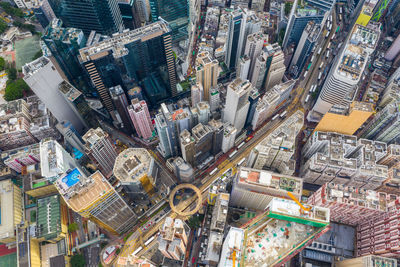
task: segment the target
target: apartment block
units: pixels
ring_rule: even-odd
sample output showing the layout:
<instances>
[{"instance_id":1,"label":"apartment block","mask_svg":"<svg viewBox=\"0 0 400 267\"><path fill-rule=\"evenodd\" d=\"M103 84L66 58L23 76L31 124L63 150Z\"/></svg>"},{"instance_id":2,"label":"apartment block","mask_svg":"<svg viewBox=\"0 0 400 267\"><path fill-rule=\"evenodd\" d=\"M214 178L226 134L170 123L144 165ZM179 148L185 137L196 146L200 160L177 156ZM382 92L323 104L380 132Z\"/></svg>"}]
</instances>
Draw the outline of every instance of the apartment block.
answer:
<instances>
[{"instance_id":1,"label":"apartment block","mask_svg":"<svg viewBox=\"0 0 400 267\"><path fill-rule=\"evenodd\" d=\"M237 129L233 126L225 123L224 128L222 143L222 149L223 153L225 153L229 151L234 145L237 133Z\"/></svg>"},{"instance_id":2,"label":"apartment block","mask_svg":"<svg viewBox=\"0 0 400 267\"><path fill-rule=\"evenodd\" d=\"M274 197L289 198L288 193L289 191L299 200L301 196L303 187L303 182L301 178L288 176L266 171L244 167L240 167L235 178L234 178L230 200L230 206L243 207L256 210L263 210L267 207L269 203Z\"/></svg>"},{"instance_id":3,"label":"apartment block","mask_svg":"<svg viewBox=\"0 0 400 267\"><path fill-rule=\"evenodd\" d=\"M270 134L265 138L251 151L248 162L248 166L257 169L267 169L279 172L280 173L290 175L294 173L295 167L295 161L291 158L294 154L296 146L296 138L303 126L304 122L304 116L303 112L299 110L288 118Z\"/></svg>"},{"instance_id":4,"label":"apartment block","mask_svg":"<svg viewBox=\"0 0 400 267\"><path fill-rule=\"evenodd\" d=\"M179 260L183 260L186 252L186 248L188 244L188 238L187 233L189 229L183 221L179 219L174 219L170 217L166 217L164 224L160 228L160 235L158 240L159 244L159 249L162 254L166 257L172 259Z\"/></svg>"},{"instance_id":5,"label":"apartment block","mask_svg":"<svg viewBox=\"0 0 400 267\"><path fill-rule=\"evenodd\" d=\"M397 259L385 257L382 257L374 255L367 255L369 256L364 256L358 257L351 259L346 259L341 261L337 261L335 262L335 266L340 267L377 267L381 266L390 267L396 267L397 265Z\"/></svg>"},{"instance_id":6,"label":"apartment block","mask_svg":"<svg viewBox=\"0 0 400 267\"><path fill-rule=\"evenodd\" d=\"M204 100L209 100L209 91L211 87L217 86L217 81L219 73L218 67L219 67L217 59L212 59L211 55L207 51L203 51L198 54L196 60L196 81L203 86L203 92Z\"/></svg>"},{"instance_id":7,"label":"apartment block","mask_svg":"<svg viewBox=\"0 0 400 267\"><path fill-rule=\"evenodd\" d=\"M223 234L225 227L225 225L227 217L229 201L230 195L226 193L219 193L216 198L216 200L215 204L213 208L211 223L210 228L211 231L222 232Z\"/></svg>"},{"instance_id":8,"label":"apartment block","mask_svg":"<svg viewBox=\"0 0 400 267\"><path fill-rule=\"evenodd\" d=\"M82 138L85 143L85 151L90 159L93 161L105 177L108 178L112 175L112 172L114 165L115 160L118 155L117 151L112 141L107 132L104 131L100 128L93 129L88 130Z\"/></svg>"},{"instance_id":9,"label":"apartment block","mask_svg":"<svg viewBox=\"0 0 400 267\"><path fill-rule=\"evenodd\" d=\"M1 155L1 159L4 163L4 164L18 173L22 173L23 169L27 166L36 164L40 162L40 149L39 144L34 144L32 145L12 150L4 151Z\"/></svg>"},{"instance_id":10,"label":"apartment block","mask_svg":"<svg viewBox=\"0 0 400 267\"><path fill-rule=\"evenodd\" d=\"M128 112L131 120L139 137L146 139L150 139L153 135L154 127L153 127L149 112L147 105L147 103L143 100L139 101L139 99L135 98L136 99L132 99L131 104L128 108Z\"/></svg>"},{"instance_id":11,"label":"apartment block","mask_svg":"<svg viewBox=\"0 0 400 267\"><path fill-rule=\"evenodd\" d=\"M331 215L331 220L335 222L355 226L368 220L371 218L385 215L389 210L389 203L397 199L397 196L375 191L332 183L326 183L312 195L309 198L307 203L311 205L317 205L322 207L329 208Z\"/></svg>"},{"instance_id":12,"label":"apartment block","mask_svg":"<svg viewBox=\"0 0 400 267\"><path fill-rule=\"evenodd\" d=\"M322 185L325 183L330 182L367 189L377 189L387 177L388 173L388 167L384 165L378 164L378 161L386 155L387 147L385 143L363 139L359 139L355 136L334 133L314 132L305 145L302 152L305 161L300 170L300 176L308 183L312 183Z\"/></svg>"}]
</instances>

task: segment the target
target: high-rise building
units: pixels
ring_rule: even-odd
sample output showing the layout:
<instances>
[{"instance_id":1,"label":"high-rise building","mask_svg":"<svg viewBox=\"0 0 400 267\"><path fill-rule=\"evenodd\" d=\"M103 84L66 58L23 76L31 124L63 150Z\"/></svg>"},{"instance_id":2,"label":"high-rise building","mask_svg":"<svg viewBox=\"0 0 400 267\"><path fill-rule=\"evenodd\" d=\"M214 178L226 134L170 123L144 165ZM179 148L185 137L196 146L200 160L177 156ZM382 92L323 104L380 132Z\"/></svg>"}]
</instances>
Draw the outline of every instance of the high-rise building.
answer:
<instances>
[{"instance_id":1,"label":"high-rise building","mask_svg":"<svg viewBox=\"0 0 400 267\"><path fill-rule=\"evenodd\" d=\"M229 151L234 145L237 133L237 129L233 126L229 124L225 124L224 127L222 143L222 149L223 153L225 153Z\"/></svg>"},{"instance_id":2,"label":"high-rise building","mask_svg":"<svg viewBox=\"0 0 400 267\"><path fill-rule=\"evenodd\" d=\"M208 102L202 101L204 102L199 102L195 107L191 108L192 117L193 116L197 116L197 122L205 125L206 124L209 122L211 110L210 112L210 104L209 106Z\"/></svg>"},{"instance_id":3,"label":"high-rise building","mask_svg":"<svg viewBox=\"0 0 400 267\"><path fill-rule=\"evenodd\" d=\"M176 95L176 72L174 58L172 51L171 40L171 30L167 22L162 20L155 23L133 30L113 35L111 38L81 49L80 52L80 59L108 111L112 112L114 109L107 89L114 86L121 85L124 90L130 89L136 82L143 89L147 100L154 104L163 99Z\"/></svg>"},{"instance_id":4,"label":"high-rise building","mask_svg":"<svg viewBox=\"0 0 400 267\"><path fill-rule=\"evenodd\" d=\"M332 182L365 189L376 189L387 179L388 173L388 167L377 162L386 155L387 148L386 143L364 139L359 139L355 136L328 132L314 132L305 145L302 152L305 163L301 164L300 175L305 182L322 185L328 182Z\"/></svg>"},{"instance_id":5,"label":"high-rise building","mask_svg":"<svg viewBox=\"0 0 400 267\"><path fill-rule=\"evenodd\" d=\"M183 260L185 256L186 250L188 243L188 238L187 234L188 230L188 226L180 219L174 219L170 217L166 217L164 224L160 228L160 234L158 240L158 247L160 251L165 257L176 260Z\"/></svg>"},{"instance_id":6,"label":"high-rise building","mask_svg":"<svg viewBox=\"0 0 400 267\"><path fill-rule=\"evenodd\" d=\"M317 24L321 24L327 12L321 9L310 6L307 2L304 6L304 4L298 0L296 0L293 4L285 34L282 47L286 49L291 45L297 46L305 27L309 21L313 21ZM314 2L320 2L317 0Z\"/></svg>"},{"instance_id":7,"label":"high-rise building","mask_svg":"<svg viewBox=\"0 0 400 267\"><path fill-rule=\"evenodd\" d=\"M142 25L141 19L137 9L137 5L134 4L138 1L123 0L119 0L121 1L118 1L118 7L120 11L122 17L122 21L125 29L129 29L134 30L132 29L140 28Z\"/></svg>"},{"instance_id":8,"label":"high-rise building","mask_svg":"<svg viewBox=\"0 0 400 267\"><path fill-rule=\"evenodd\" d=\"M203 51L198 54L196 60L196 81L203 86L203 92L204 100L209 100L209 91L211 87L217 86L217 81L219 72L218 69L219 64L216 59L211 60L211 55L207 51Z\"/></svg>"},{"instance_id":9,"label":"high-rise building","mask_svg":"<svg viewBox=\"0 0 400 267\"><path fill-rule=\"evenodd\" d=\"M383 266L392 267L396 267L397 265L397 261L395 258L391 258L383 257L375 255L366 255L368 256L363 256L355 258L349 259L345 259L341 261L337 261L335 262L335 266L340 267L362 267L366 266L373 267Z\"/></svg>"},{"instance_id":10,"label":"high-rise building","mask_svg":"<svg viewBox=\"0 0 400 267\"><path fill-rule=\"evenodd\" d=\"M385 59L389 61L390 61L394 60L399 53L400 51L400 36L397 36L397 37L394 41L390 47L386 52L385 55Z\"/></svg>"},{"instance_id":11,"label":"high-rise building","mask_svg":"<svg viewBox=\"0 0 400 267\"><path fill-rule=\"evenodd\" d=\"M225 229L225 225L228 213L229 200L230 196L229 194L225 193L219 193L216 198L212 214L212 216L210 228L211 231L221 232L223 233Z\"/></svg>"},{"instance_id":12,"label":"high-rise building","mask_svg":"<svg viewBox=\"0 0 400 267\"><path fill-rule=\"evenodd\" d=\"M195 141L188 130L185 129L185 130L180 133L180 141L181 153L184 160L194 167L195 165Z\"/></svg>"},{"instance_id":13,"label":"high-rise building","mask_svg":"<svg viewBox=\"0 0 400 267\"><path fill-rule=\"evenodd\" d=\"M128 111L133 124L137 133L139 137L146 139L152 138L154 129L150 116L148 109L147 104L144 100L140 101L136 98L131 101L131 105L129 106L128 107Z\"/></svg>"},{"instance_id":14,"label":"high-rise building","mask_svg":"<svg viewBox=\"0 0 400 267\"><path fill-rule=\"evenodd\" d=\"M184 159L180 157L175 157L177 158L172 158L168 159L166 164L169 169L173 172L180 181L184 182L189 183L193 182L194 178L194 170L191 165L187 163Z\"/></svg>"},{"instance_id":15,"label":"high-rise building","mask_svg":"<svg viewBox=\"0 0 400 267\"><path fill-rule=\"evenodd\" d=\"M191 86L191 103L192 107L196 106L199 102L203 101L204 92L202 84L198 82L194 85Z\"/></svg>"},{"instance_id":16,"label":"high-rise building","mask_svg":"<svg viewBox=\"0 0 400 267\"><path fill-rule=\"evenodd\" d=\"M258 101L260 97L259 91L255 88L253 88L249 95L249 104L250 102L248 113L246 119L245 125L246 127L250 125L252 122L254 116Z\"/></svg>"},{"instance_id":17,"label":"high-rise building","mask_svg":"<svg viewBox=\"0 0 400 267\"><path fill-rule=\"evenodd\" d=\"M46 28L51 21L56 17L50 5L48 0L43 0L33 4L32 10L36 18L43 28Z\"/></svg>"},{"instance_id":18,"label":"high-rise building","mask_svg":"<svg viewBox=\"0 0 400 267\"><path fill-rule=\"evenodd\" d=\"M24 79L33 91L47 107L55 118L60 122L66 121L70 122L79 133L82 133L86 127L85 123L81 117L77 109L70 103L66 100L59 90L59 85L64 81L62 77L48 58L44 57L40 57L40 58L23 66Z\"/></svg>"},{"instance_id":19,"label":"high-rise building","mask_svg":"<svg viewBox=\"0 0 400 267\"><path fill-rule=\"evenodd\" d=\"M59 0L48 0L57 18L60 18L67 27L71 27L83 30L85 34L89 34L92 30L106 35L110 35L123 29L123 23L117 0L91 0L81 1Z\"/></svg>"},{"instance_id":20,"label":"high-rise building","mask_svg":"<svg viewBox=\"0 0 400 267\"><path fill-rule=\"evenodd\" d=\"M258 210L264 210L268 205L271 200L275 197L285 198L289 199L287 192L291 192L297 199L301 198L303 187L303 182L301 178L292 177L271 172L244 167L240 167L235 178L234 178L230 200L230 206L241 207Z\"/></svg>"},{"instance_id":21,"label":"high-rise building","mask_svg":"<svg viewBox=\"0 0 400 267\"><path fill-rule=\"evenodd\" d=\"M229 14L228 31L228 37L226 41L225 48L226 46L225 55L225 63L229 69L234 69L241 54L243 43L245 39L246 22L247 18L247 12L240 7Z\"/></svg>"},{"instance_id":22,"label":"high-rise building","mask_svg":"<svg viewBox=\"0 0 400 267\"><path fill-rule=\"evenodd\" d=\"M243 80L247 80L248 78L251 62L250 58L245 54L246 55L241 56L238 60L236 71L236 77L237 77Z\"/></svg>"},{"instance_id":23,"label":"high-rise building","mask_svg":"<svg viewBox=\"0 0 400 267\"><path fill-rule=\"evenodd\" d=\"M331 11L332 8L335 3L335 1L333 0L307 0L307 1L310 5L315 6L315 7L325 11Z\"/></svg>"},{"instance_id":24,"label":"high-rise building","mask_svg":"<svg viewBox=\"0 0 400 267\"><path fill-rule=\"evenodd\" d=\"M251 74L251 78L250 80L253 85L258 89L262 89L265 79L266 72L269 65L267 67L267 63L270 64L271 62L267 52L263 50L261 53L255 60L254 68L252 73Z\"/></svg>"},{"instance_id":25,"label":"high-rise building","mask_svg":"<svg viewBox=\"0 0 400 267\"><path fill-rule=\"evenodd\" d=\"M69 122L65 122L63 123L58 123L56 126L57 130L61 133L64 139L64 143L66 147L71 146L71 150L77 149L79 152L83 153L85 152L84 143L84 142L81 135L77 132Z\"/></svg>"},{"instance_id":26,"label":"high-rise building","mask_svg":"<svg viewBox=\"0 0 400 267\"><path fill-rule=\"evenodd\" d=\"M94 162L101 172L108 179L112 174L114 163L118 155L117 151L111 139L108 134L100 128L95 129L91 128L85 134L82 138L84 140L86 152L89 158Z\"/></svg>"},{"instance_id":27,"label":"high-rise building","mask_svg":"<svg viewBox=\"0 0 400 267\"><path fill-rule=\"evenodd\" d=\"M75 161L71 156L58 142L51 139L45 139L40 142L40 163L41 175L48 180L52 182L56 180L67 172L77 167L77 163Z\"/></svg>"},{"instance_id":28,"label":"high-rise building","mask_svg":"<svg viewBox=\"0 0 400 267\"><path fill-rule=\"evenodd\" d=\"M369 122L365 126L360 133L360 137L388 143L394 142L400 135L399 129L400 125L400 111L399 102L389 104L375 115L373 119Z\"/></svg>"},{"instance_id":29,"label":"high-rise building","mask_svg":"<svg viewBox=\"0 0 400 267\"><path fill-rule=\"evenodd\" d=\"M267 68L265 73L264 80L263 89L267 90L280 83L286 70L284 63L284 55L280 46L276 43L274 43L265 47L266 58L267 58L266 62Z\"/></svg>"},{"instance_id":30,"label":"high-rise building","mask_svg":"<svg viewBox=\"0 0 400 267\"><path fill-rule=\"evenodd\" d=\"M369 56L374 50L379 38L379 28L375 25L369 25L366 27L356 24L352 31L351 36L341 53L332 67L325 81L320 94L313 108L313 112L310 112L309 119L318 121L333 105L339 105L348 104L352 101L355 90L358 83L367 64Z\"/></svg>"},{"instance_id":31,"label":"high-rise building","mask_svg":"<svg viewBox=\"0 0 400 267\"><path fill-rule=\"evenodd\" d=\"M88 177L76 168L62 176L54 183L59 193L67 204L73 211L78 213L82 216L89 219L97 224L102 228L115 234L122 234L132 229L136 221L137 217L129 206L125 202L103 175L98 171Z\"/></svg>"},{"instance_id":32,"label":"high-rise building","mask_svg":"<svg viewBox=\"0 0 400 267\"><path fill-rule=\"evenodd\" d=\"M113 171L114 175L122 186L127 195L135 204L134 210L136 214L141 214L143 211L148 209L152 199L156 196L156 186L160 178L160 168L157 163L147 150L142 148L130 148L121 152L116 159Z\"/></svg>"},{"instance_id":33,"label":"high-rise building","mask_svg":"<svg viewBox=\"0 0 400 267\"><path fill-rule=\"evenodd\" d=\"M292 158L295 152L297 135L298 135L302 128L304 123L304 113L299 110L298 111L285 120L281 125L265 138L251 152L249 157L248 166L257 169L270 169L286 175L292 175L295 170L295 162Z\"/></svg>"},{"instance_id":34,"label":"high-rise building","mask_svg":"<svg viewBox=\"0 0 400 267\"><path fill-rule=\"evenodd\" d=\"M40 162L40 151L39 144L34 144L32 145L2 152L1 155L1 161L3 161L5 165L12 169L18 173L21 173L25 167L30 165L34 165Z\"/></svg>"},{"instance_id":35,"label":"high-rise building","mask_svg":"<svg viewBox=\"0 0 400 267\"><path fill-rule=\"evenodd\" d=\"M383 108L387 105L391 103L393 103L397 101L400 102L400 83L398 80L394 79L387 83L386 87L383 92L379 102L378 105L378 107L382 109Z\"/></svg>"},{"instance_id":36,"label":"high-rise building","mask_svg":"<svg viewBox=\"0 0 400 267\"><path fill-rule=\"evenodd\" d=\"M114 106L116 110L115 114L117 118L117 120L113 122L117 123L117 126L126 133L130 135L133 131L131 123L130 115L128 112L128 107L129 103L125 93L121 86L119 85L109 88L109 90Z\"/></svg>"},{"instance_id":37,"label":"high-rise building","mask_svg":"<svg viewBox=\"0 0 400 267\"><path fill-rule=\"evenodd\" d=\"M250 104L248 98L250 93L254 88L251 83L247 80L244 81L239 78L237 78L229 84L227 89L227 93L225 106L223 116L223 121L232 124L236 129L239 134L241 132L245 124L246 119Z\"/></svg>"},{"instance_id":38,"label":"high-rise building","mask_svg":"<svg viewBox=\"0 0 400 267\"><path fill-rule=\"evenodd\" d=\"M218 88L211 88L209 92L210 94L209 98L210 110L212 112L216 111L219 108L220 104L220 92Z\"/></svg>"},{"instance_id":39,"label":"high-rise building","mask_svg":"<svg viewBox=\"0 0 400 267\"><path fill-rule=\"evenodd\" d=\"M373 104L371 103L353 101L350 105L348 109L344 110L339 110L337 111L333 108L323 116L321 120L316 127L314 131L334 132L351 135L355 133L370 117L374 112Z\"/></svg>"},{"instance_id":40,"label":"high-rise building","mask_svg":"<svg viewBox=\"0 0 400 267\"><path fill-rule=\"evenodd\" d=\"M213 143L212 152L215 157L222 149L222 146L224 134L224 126L223 124L220 120L216 120L212 119L214 120L209 121L208 125L212 128L213 132Z\"/></svg>"},{"instance_id":41,"label":"high-rise building","mask_svg":"<svg viewBox=\"0 0 400 267\"><path fill-rule=\"evenodd\" d=\"M10 180L12 179L8 179L0 181L0 196L1 200L0 204L2 216L2 220L0 226L0 242L4 244L8 244L15 243L16 239L16 227L22 223L24 219L23 213L23 195L21 189Z\"/></svg>"},{"instance_id":42,"label":"high-rise building","mask_svg":"<svg viewBox=\"0 0 400 267\"><path fill-rule=\"evenodd\" d=\"M81 29L69 28L64 28L60 19L53 19L46 29L42 39L67 78L74 86L79 88L82 91L86 93L91 93L92 89L88 79L84 73L81 65L80 65L78 57L80 49L86 46L86 37Z\"/></svg>"},{"instance_id":43,"label":"high-rise building","mask_svg":"<svg viewBox=\"0 0 400 267\"><path fill-rule=\"evenodd\" d=\"M302 34L291 61L289 68L290 72L296 77L298 77L302 71L308 58L312 52L313 49L316 43L321 31L321 24L317 23L314 21L309 21L306 26Z\"/></svg>"},{"instance_id":44,"label":"high-rise building","mask_svg":"<svg viewBox=\"0 0 400 267\"><path fill-rule=\"evenodd\" d=\"M171 25L172 32L171 33L173 42L177 43L181 40L188 38L188 34L189 12L189 2L185 0L149 0L151 17L153 22L159 21L161 18L166 21Z\"/></svg>"},{"instance_id":45,"label":"high-rise building","mask_svg":"<svg viewBox=\"0 0 400 267\"><path fill-rule=\"evenodd\" d=\"M345 186L333 183L326 183L308 198L308 204L315 205L328 208L330 211L331 221L354 226L366 221L377 216L382 217L385 213L389 211L389 203L397 199L397 195L387 195L386 193Z\"/></svg>"},{"instance_id":46,"label":"high-rise building","mask_svg":"<svg viewBox=\"0 0 400 267\"><path fill-rule=\"evenodd\" d=\"M246 43L245 50L244 54L248 56L251 62L250 64L248 80L252 80L252 77L256 60L260 55L264 46L267 45L268 39L268 35L265 34L261 32L255 32L257 33L249 34L247 37Z\"/></svg>"}]
</instances>

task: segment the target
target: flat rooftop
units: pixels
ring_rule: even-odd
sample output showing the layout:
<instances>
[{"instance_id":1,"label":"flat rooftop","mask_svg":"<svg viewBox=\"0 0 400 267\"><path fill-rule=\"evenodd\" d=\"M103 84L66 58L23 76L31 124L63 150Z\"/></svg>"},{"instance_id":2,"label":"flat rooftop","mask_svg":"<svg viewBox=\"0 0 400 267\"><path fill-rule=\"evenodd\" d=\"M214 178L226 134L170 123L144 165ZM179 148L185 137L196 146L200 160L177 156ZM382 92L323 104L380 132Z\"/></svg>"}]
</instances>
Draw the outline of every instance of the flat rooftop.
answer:
<instances>
[{"instance_id":1,"label":"flat rooftop","mask_svg":"<svg viewBox=\"0 0 400 267\"><path fill-rule=\"evenodd\" d=\"M73 171L62 176L57 180L55 184L59 192L63 197L68 205L76 212L78 212L90 206L97 201L102 198L102 196L114 190L110 184L99 171L96 172L87 178L79 169L74 169Z\"/></svg>"},{"instance_id":2,"label":"flat rooftop","mask_svg":"<svg viewBox=\"0 0 400 267\"><path fill-rule=\"evenodd\" d=\"M141 178L146 175L151 176L151 170L154 164L154 160L150 154L146 149L142 148L128 148L120 153L115 160L113 172L116 178L122 182L137 182Z\"/></svg>"},{"instance_id":3,"label":"flat rooftop","mask_svg":"<svg viewBox=\"0 0 400 267\"><path fill-rule=\"evenodd\" d=\"M0 217L0 241L5 238L9 238L14 236L14 200L13 185L12 180L8 179L6 180L0 181L0 208L1 212Z\"/></svg>"},{"instance_id":4,"label":"flat rooftop","mask_svg":"<svg viewBox=\"0 0 400 267\"><path fill-rule=\"evenodd\" d=\"M244 240L242 262L244 266L275 266L286 258L294 256L305 243L313 238L319 233L326 228L329 223L329 209L315 206L309 212L301 211L299 206L293 201L279 198L274 198L270 203L265 213L257 217L248 224L243 227L247 233Z\"/></svg>"}]
</instances>

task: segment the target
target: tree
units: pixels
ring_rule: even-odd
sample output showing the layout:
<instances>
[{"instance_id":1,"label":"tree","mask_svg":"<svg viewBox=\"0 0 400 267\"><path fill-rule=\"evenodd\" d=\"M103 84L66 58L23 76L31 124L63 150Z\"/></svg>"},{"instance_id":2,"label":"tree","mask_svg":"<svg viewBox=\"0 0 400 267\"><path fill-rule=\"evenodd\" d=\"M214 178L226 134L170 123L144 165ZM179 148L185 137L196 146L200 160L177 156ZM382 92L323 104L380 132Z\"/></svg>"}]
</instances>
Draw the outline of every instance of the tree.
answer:
<instances>
[{"instance_id":1,"label":"tree","mask_svg":"<svg viewBox=\"0 0 400 267\"><path fill-rule=\"evenodd\" d=\"M0 20L0 34L4 33L8 27L8 26L4 21Z\"/></svg>"},{"instance_id":2,"label":"tree","mask_svg":"<svg viewBox=\"0 0 400 267\"><path fill-rule=\"evenodd\" d=\"M120 251L120 248L117 248L116 251L116 255L119 255Z\"/></svg>"},{"instance_id":3,"label":"tree","mask_svg":"<svg viewBox=\"0 0 400 267\"><path fill-rule=\"evenodd\" d=\"M293 3L291 2L286 2L284 8L284 12L286 16L288 16L290 12L293 5Z\"/></svg>"},{"instance_id":4,"label":"tree","mask_svg":"<svg viewBox=\"0 0 400 267\"><path fill-rule=\"evenodd\" d=\"M71 257L71 262L70 260L71 266L78 267L85 267L86 262L83 255L81 254L76 254Z\"/></svg>"},{"instance_id":5,"label":"tree","mask_svg":"<svg viewBox=\"0 0 400 267\"><path fill-rule=\"evenodd\" d=\"M22 18L24 15L23 11L18 8L14 8L10 3L6 2L0 2L0 7L2 7L7 14L16 16Z\"/></svg>"},{"instance_id":6,"label":"tree","mask_svg":"<svg viewBox=\"0 0 400 267\"><path fill-rule=\"evenodd\" d=\"M13 67L8 67L6 70L8 77L8 79L12 81L16 80L17 76L17 69Z\"/></svg>"},{"instance_id":7,"label":"tree","mask_svg":"<svg viewBox=\"0 0 400 267\"><path fill-rule=\"evenodd\" d=\"M78 224L74 222L74 223L69 224L68 226L68 230L70 233L75 232L78 228Z\"/></svg>"},{"instance_id":8,"label":"tree","mask_svg":"<svg viewBox=\"0 0 400 267\"><path fill-rule=\"evenodd\" d=\"M24 80L20 78L20 79L14 81L10 80L7 81L7 85L6 85L4 97L6 101L11 101L22 98L24 95L24 94L28 92L30 88L29 87L25 82Z\"/></svg>"},{"instance_id":9,"label":"tree","mask_svg":"<svg viewBox=\"0 0 400 267\"><path fill-rule=\"evenodd\" d=\"M4 58L0 57L0 71L3 71L5 68L5 63L6 63Z\"/></svg>"},{"instance_id":10,"label":"tree","mask_svg":"<svg viewBox=\"0 0 400 267\"><path fill-rule=\"evenodd\" d=\"M40 50L33 56L32 61L37 59L41 57L43 54L42 50Z\"/></svg>"}]
</instances>

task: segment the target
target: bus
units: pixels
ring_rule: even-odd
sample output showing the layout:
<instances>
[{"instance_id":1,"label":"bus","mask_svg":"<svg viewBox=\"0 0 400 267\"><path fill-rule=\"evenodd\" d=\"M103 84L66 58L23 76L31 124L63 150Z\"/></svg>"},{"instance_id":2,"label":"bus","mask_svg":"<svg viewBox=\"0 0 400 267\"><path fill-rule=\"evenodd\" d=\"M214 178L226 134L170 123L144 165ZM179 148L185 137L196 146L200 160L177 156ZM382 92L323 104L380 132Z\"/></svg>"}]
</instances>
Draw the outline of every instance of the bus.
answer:
<instances>
[{"instance_id":1,"label":"bus","mask_svg":"<svg viewBox=\"0 0 400 267\"><path fill-rule=\"evenodd\" d=\"M334 33L331 38L332 39L336 38L335 37L335 33Z\"/></svg>"},{"instance_id":2,"label":"bus","mask_svg":"<svg viewBox=\"0 0 400 267\"><path fill-rule=\"evenodd\" d=\"M338 26L335 32L337 33L340 29L340 26Z\"/></svg>"},{"instance_id":3,"label":"bus","mask_svg":"<svg viewBox=\"0 0 400 267\"><path fill-rule=\"evenodd\" d=\"M287 112L288 111L283 111L285 112L282 112L279 116L282 118L286 116Z\"/></svg>"},{"instance_id":4,"label":"bus","mask_svg":"<svg viewBox=\"0 0 400 267\"><path fill-rule=\"evenodd\" d=\"M143 248L141 245L139 248L135 250L132 254L132 256L134 256L142 250Z\"/></svg>"},{"instance_id":5,"label":"bus","mask_svg":"<svg viewBox=\"0 0 400 267\"><path fill-rule=\"evenodd\" d=\"M245 160L245 158L242 158L237 164L237 166L241 166L241 163L242 165Z\"/></svg>"},{"instance_id":6,"label":"bus","mask_svg":"<svg viewBox=\"0 0 400 267\"><path fill-rule=\"evenodd\" d=\"M329 42L327 48L328 50L330 48L331 44L331 42Z\"/></svg>"},{"instance_id":7,"label":"bus","mask_svg":"<svg viewBox=\"0 0 400 267\"><path fill-rule=\"evenodd\" d=\"M200 227L198 230L197 237L199 237L201 233L202 228Z\"/></svg>"},{"instance_id":8,"label":"bus","mask_svg":"<svg viewBox=\"0 0 400 267\"><path fill-rule=\"evenodd\" d=\"M309 71L305 71L304 75L302 76L305 78L307 76L308 72Z\"/></svg>"},{"instance_id":9,"label":"bus","mask_svg":"<svg viewBox=\"0 0 400 267\"><path fill-rule=\"evenodd\" d=\"M339 14L342 14L342 7L340 5L339 10Z\"/></svg>"},{"instance_id":10,"label":"bus","mask_svg":"<svg viewBox=\"0 0 400 267\"><path fill-rule=\"evenodd\" d=\"M330 51L327 51L326 56L326 58L329 58Z\"/></svg>"},{"instance_id":11,"label":"bus","mask_svg":"<svg viewBox=\"0 0 400 267\"><path fill-rule=\"evenodd\" d=\"M212 170L209 174L211 176L215 174L218 170L218 168L216 168Z\"/></svg>"},{"instance_id":12,"label":"bus","mask_svg":"<svg viewBox=\"0 0 400 267\"><path fill-rule=\"evenodd\" d=\"M321 62L320 67L319 65L319 69L323 69L322 68L324 64L324 62Z\"/></svg>"},{"instance_id":13,"label":"bus","mask_svg":"<svg viewBox=\"0 0 400 267\"><path fill-rule=\"evenodd\" d=\"M238 149L239 149L246 143L244 141L238 145L237 148Z\"/></svg>"},{"instance_id":14,"label":"bus","mask_svg":"<svg viewBox=\"0 0 400 267\"><path fill-rule=\"evenodd\" d=\"M231 158L235 155L236 155L238 151L237 150L233 151L230 155L229 153L229 158Z\"/></svg>"},{"instance_id":15,"label":"bus","mask_svg":"<svg viewBox=\"0 0 400 267\"><path fill-rule=\"evenodd\" d=\"M149 244L155 239L156 235L154 235L148 239L144 244L146 246Z\"/></svg>"},{"instance_id":16,"label":"bus","mask_svg":"<svg viewBox=\"0 0 400 267\"><path fill-rule=\"evenodd\" d=\"M315 58L315 55L313 55L311 59L311 62L313 62ZM310 62L309 67L311 67L311 63Z\"/></svg>"},{"instance_id":17,"label":"bus","mask_svg":"<svg viewBox=\"0 0 400 267\"><path fill-rule=\"evenodd\" d=\"M325 36L326 39L328 37L330 32L328 30Z\"/></svg>"},{"instance_id":18,"label":"bus","mask_svg":"<svg viewBox=\"0 0 400 267\"><path fill-rule=\"evenodd\" d=\"M339 21L343 20L342 19L342 15L340 14L339 14Z\"/></svg>"},{"instance_id":19,"label":"bus","mask_svg":"<svg viewBox=\"0 0 400 267\"><path fill-rule=\"evenodd\" d=\"M317 53L319 55L321 53L322 49L322 47L320 47Z\"/></svg>"},{"instance_id":20,"label":"bus","mask_svg":"<svg viewBox=\"0 0 400 267\"><path fill-rule=\"evenodd\" d=\"M276 114L276 115L272 117L271 121L272 121L279 117L279 114Z\"/></svg>"},{"instance_id":21,"label":"bus","mask_svg":"<svg viewBox=\"0 0 400 267\"><path fill-rule=\"evenodd\" d=\"M319 72L318 79L319 80L320 80L322 76L322 72Z\"/></svg>"},{"instance_id":22,"label":"bus","mask_svg":"<svg viewBox=\"0 0 400 267\"><path fill-rule=\"evenodd\" d=\"M307 103L310 97L310 95L307 95L306 100L305 98L305 103Z\"/></svg>"},{"instance_id":23,"label":"bus","mask_svg":"<svg viewBox=\"0 0 400 267\"><path fill-rule=\"evenodd\" d=\"M309 63L308 67L307 68L307 72L309 70L312 64L313 63Z\"/></svg>"}]
</instances>

